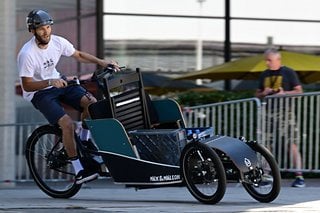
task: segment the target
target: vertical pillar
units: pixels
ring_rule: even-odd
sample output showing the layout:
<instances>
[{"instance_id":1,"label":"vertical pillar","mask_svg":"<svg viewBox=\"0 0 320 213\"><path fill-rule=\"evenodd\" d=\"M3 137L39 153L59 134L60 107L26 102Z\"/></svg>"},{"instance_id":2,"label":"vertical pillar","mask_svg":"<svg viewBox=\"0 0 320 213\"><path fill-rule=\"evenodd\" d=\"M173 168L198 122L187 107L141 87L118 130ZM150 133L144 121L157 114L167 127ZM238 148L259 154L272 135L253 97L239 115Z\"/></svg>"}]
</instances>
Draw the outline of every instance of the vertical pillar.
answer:
<instances>
[{"instance_id":1,"label":"vertical pillar","mask_svg":"<svg viewBox=\"0 0 320 213\"><path fill-rule=\"evenodd\" d=\"M17 77L16 58L16 0L0 0L0 27L1 31L0 36L0 76L1 74L0 83L0 89L1 93L0 98L0 117L1 119L0 124L12 124L16 122L15 113L15 81ZM0 187L9 186L14 186L15 174L15 134L14 127L5 127L0 125Z\"/></svg>"},{"instance_id":2,"label":"vertical pillar","mask_svg":"<svg viewBox=\"0 0 320 213\"><path fill-rule=\"evenodd\" d=\"M224 62L229 62L231 59L231 50L230 33L230 0L225 0L225 34L224 51ZM228 90L228 92L231 88L231 80L225 80L225 90Z\"/></svg>"},{"instance_id":3,"label":"vertical pillar","mask_svg":"<svg viewBox=\"0 0 320 213\"><path fill-rule=\"evenodd\" d=\"M197 49L197 61L196 66L197 64L196 70L200 70L202 69L203 57L203 46L202 29L202 19L200 18L198 18L198 32ZM197 0L199 4L199 8L198 15L201 16L202 14L202 8L203 2L206 0Z\"/></svg>"},{"instance_id":4,"label":"vertical pillar","mask_svg":"<svg viewBox=\"0 0 320 213\"><path fill-rule=\"evenodd\" d=\"M203 61L203 41L202 24L203 20L200 18L198 18L198 38L196 48L197 57L196 58L196 70L200 70L202 69ZM198 15L201 16L202 14L202 8L203 2L206 0L197 0L199 3L199 8ZM202 85L202 79L196 79L196 84L198 85Z\"/></svg>"},{"instance_id":5,"label":"vertical pillar","mask_svg":"<svg viewBox=\"0 0 320 213\"><path fill-rule=\"evenodd\" d=\"M104 58L104 32L103 34L104 29L104 25L103 21L104 17L104 7L103 0L96 0L96 38L97 56L100 58Z\"/></svg>"},{"instance_id":6,"label":"vertical pillar","mask_svg":"<svg viewBox=\"0 0 320 213\"><path fill-rule=\"evenodd\" d=\"M76 5L77 22L76 26L77 34L77 48L78 50L82 50L82 45L81 47L82 41L82 37L81 20L82 22L81 15L81 0L77 0ZM80 80L81 74L81 63L79 62L77 62L77 76Z\"/></svg>"}]
</instances>

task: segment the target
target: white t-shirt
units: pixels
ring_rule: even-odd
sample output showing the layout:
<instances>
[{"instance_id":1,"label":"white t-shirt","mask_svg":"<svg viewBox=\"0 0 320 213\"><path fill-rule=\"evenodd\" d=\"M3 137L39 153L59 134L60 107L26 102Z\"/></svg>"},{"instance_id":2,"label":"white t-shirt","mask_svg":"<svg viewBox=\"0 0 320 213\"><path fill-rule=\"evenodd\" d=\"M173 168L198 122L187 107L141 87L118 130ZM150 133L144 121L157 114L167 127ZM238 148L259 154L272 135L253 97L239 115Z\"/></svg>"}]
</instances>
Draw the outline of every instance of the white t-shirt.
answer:
<instances>
[{"instance_id":1,"label":"white t-shirt","mask_svg":"<svg viewBox=\"0 0 320 213\"><path fill-rule=\"evenodd\" d=\"M18 55L17 60L18 67L19 71L19 77L32 77L34 81L39 81L43 80L60 78L60 73L56 70L56 66L61 56L70 56L74 54L75 50L73 46L69 41L64 38L55 35L51 35L51 38L47 48L45 49L40 49L37 45L34 37L31 38L21 49ZM26 92L22 86L23 96L25 100L31 101L36 91L32 92ZM47 87L46 89L51 87Z\"/></svg>"}]
</instances>

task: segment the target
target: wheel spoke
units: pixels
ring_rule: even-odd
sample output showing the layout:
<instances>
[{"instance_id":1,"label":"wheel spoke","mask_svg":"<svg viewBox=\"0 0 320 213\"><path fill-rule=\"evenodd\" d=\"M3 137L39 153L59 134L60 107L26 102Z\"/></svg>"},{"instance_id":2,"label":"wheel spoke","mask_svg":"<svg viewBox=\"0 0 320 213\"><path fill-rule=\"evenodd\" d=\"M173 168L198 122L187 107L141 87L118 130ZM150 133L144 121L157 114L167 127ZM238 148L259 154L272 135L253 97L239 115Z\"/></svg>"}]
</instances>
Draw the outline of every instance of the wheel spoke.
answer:
<instances>
[{"instance_id":1,"label":"wheel spoke","mask_svg":"<svg viewBox=\"0 0 320 213\"><path fill-rule=\"evenodd\" d=\"M30 137L27 142L26 149L26 155L28 164L32 175L35 181L42 191L43 191L50 196L57 198L67 198L72 196L76 194L80 189L81 185L76 185L74 182L74 175L73 168L70 162L67 160L68 158L62 144L61 136L61 132L58 128L51 126L47 125L38 128Z\"/></svg>"},{"instance_id":2,"label":"wheel spoke","mask_svg":"<svg viewBox=\"0 0 320 213\"><path fill-rule=\"evenodd\" d=\"M258 160L256 169L244 175L245 177L242 183L247 192L255 199L261 202L270 202L274 200L278 195L280 191L280 179L281 179L279 170L277 164L275 160L269 151L264 147L258 144L250 146L255 150L257 154L257 158Z\"/></svg>"},{"instance_id":3,"label":"wheel spoke","mask_svg":"<svg viewBox=\"0 0 320 213\"><path fill-rule=\"evenodd\" d=\"M186 182L188 189L193 196L201 202L213 204L219 202L222 198L224 196L226 184L226 179L224 170L221 162L217 154L209 147L203 144L199 143L189 143L185 148L182 154L182 164L183 176Z\"/></svg>"}]
</instances>

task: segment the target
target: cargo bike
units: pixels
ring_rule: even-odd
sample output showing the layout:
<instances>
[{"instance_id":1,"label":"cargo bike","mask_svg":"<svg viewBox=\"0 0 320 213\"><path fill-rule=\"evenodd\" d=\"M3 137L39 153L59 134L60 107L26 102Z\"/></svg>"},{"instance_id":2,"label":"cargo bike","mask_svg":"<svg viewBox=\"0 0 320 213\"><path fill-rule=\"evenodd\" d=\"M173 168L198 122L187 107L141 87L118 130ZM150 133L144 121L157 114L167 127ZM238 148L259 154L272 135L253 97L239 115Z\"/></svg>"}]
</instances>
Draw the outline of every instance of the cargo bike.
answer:
<instances>
[{"instance_id":1,"label":"cargo bike","mask_svg":"<svg viewBox=\"0 0 320 213\"><path fill-rule=\"evenodd\" d=\"M89 106L91 118L85 121L90 130L93 143L89 146L79 140L79 137L75 134L79 155L83 164L90 169L96 169L102 176L106 175L104 169L105 165L114 183L120 184L137 189L142 189L175 186L186 186L191 194L199 201L206 204L216 204L223 198L228 182L239 182L252 197L260 202L270 202L277 198L280 191L280 173L276 162L271 153L264 146L254 141L247 141L243 138L235 138L227 136L214 134L212 127L190 128L185 126L184 119L179 105L172 99L151 100L144 90L141 74L139 70L115 72L113 66L95 72L92 79L97 83L102 99ZM75 184L73 168L64 149L61 134L61 129L57 126L45 125L36 128L28 139L25 152L27 161L32 177L41 190L53 198L69 198L75 195L81 189L81 185Z\"/></svg>"}]
</instances>

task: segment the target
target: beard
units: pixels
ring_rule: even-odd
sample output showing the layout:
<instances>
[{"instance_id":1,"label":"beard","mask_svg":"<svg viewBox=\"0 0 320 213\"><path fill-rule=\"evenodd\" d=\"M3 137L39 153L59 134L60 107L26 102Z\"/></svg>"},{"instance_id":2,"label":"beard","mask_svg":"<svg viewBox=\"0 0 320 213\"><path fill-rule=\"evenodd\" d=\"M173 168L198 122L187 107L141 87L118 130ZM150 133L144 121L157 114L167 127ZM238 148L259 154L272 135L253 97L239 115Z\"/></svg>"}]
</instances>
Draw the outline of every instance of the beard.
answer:
<instances>
[{"instance_id":1,"label":"beard","mask_svg":"<svg viewBox=\"0 0 320 213\"><path fill-rule=\"evenodd\" d=\"M35 32L34 35L38 43L38 45L47 45L49 43L51 36L50 34L48 37L48 39L43 38Z\"/></svg>"}]
</instances>

